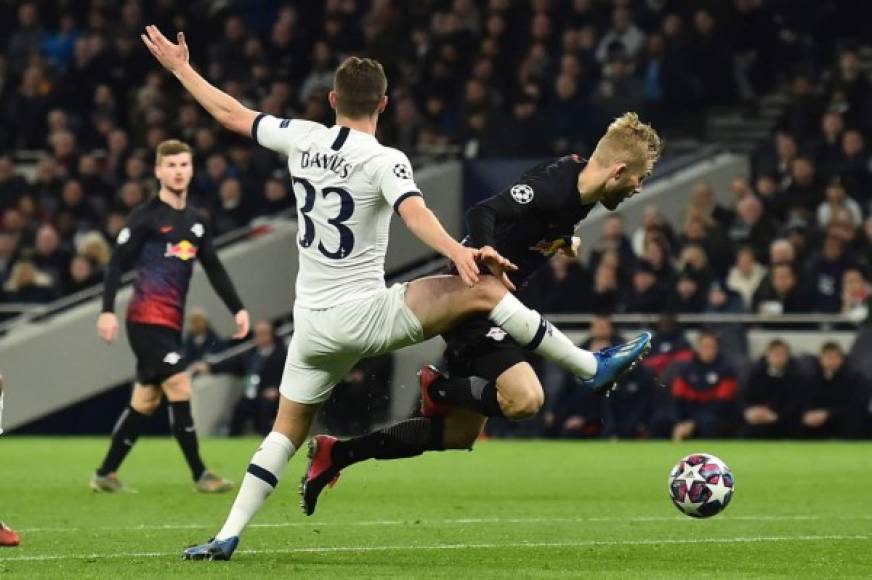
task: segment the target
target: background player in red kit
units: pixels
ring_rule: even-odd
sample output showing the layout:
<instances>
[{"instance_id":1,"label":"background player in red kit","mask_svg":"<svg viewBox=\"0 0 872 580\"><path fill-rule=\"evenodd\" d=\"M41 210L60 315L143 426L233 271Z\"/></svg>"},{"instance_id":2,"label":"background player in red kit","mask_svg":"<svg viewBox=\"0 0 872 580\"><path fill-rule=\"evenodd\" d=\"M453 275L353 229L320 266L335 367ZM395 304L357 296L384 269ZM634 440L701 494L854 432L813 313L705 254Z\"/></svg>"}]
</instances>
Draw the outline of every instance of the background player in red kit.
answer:
<instances>
[{"instance_id":1,"label":"background player in red kit","mask_svg":"<svg viewBox=\"0 0 872 580\"><path fill-rule=\"evenodd\" d=\"M126 318L128 339L137 360L137 377L129 407L124 410L113 431L110 448L102 464L91 478L90 485L95 491L114 492L124 489L115 473L165 394L169 402L170 424L192 473L196 490L207 493L226 491L232 484L207 470L199 454L197 439L191 413L191 379L181 366L181 333L184 316L184 304L193 270L194 258L199 258L213 287L235 318L237 329L234 338L243 338L249 331L249 317L214 249L210 232L197 213L186 202L188 187L193 177L192 150L187 144L177 140L167 140L157 147L155 174L160 183L160 193L132 212L124 229L119 233L115 250L107 272L103 298L103 311L97 322L97 330L100 337L110 344L117 336L118 322L114 312L114 301L124 267L136 258L138 274Z\"/></svg>"}]
</instances>

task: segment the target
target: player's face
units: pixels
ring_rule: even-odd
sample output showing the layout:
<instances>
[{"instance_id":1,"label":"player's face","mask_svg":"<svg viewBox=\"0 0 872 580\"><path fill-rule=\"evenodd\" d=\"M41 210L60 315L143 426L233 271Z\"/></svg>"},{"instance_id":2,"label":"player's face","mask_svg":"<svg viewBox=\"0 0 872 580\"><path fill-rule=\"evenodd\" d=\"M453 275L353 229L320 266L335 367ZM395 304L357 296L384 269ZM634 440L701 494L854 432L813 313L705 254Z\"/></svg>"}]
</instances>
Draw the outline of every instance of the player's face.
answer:
<instances>
[{"instance_id":1,"label":"player's face","mask_svg":"<svg viewBox=\"0 0 872 580\"><path fill-rule=\"evenodd\" d=\"M621 164L615 168L615 174L606 182L605 189L605 193L601 201L609 210L615 210L621 202L637 194L641 191L643 181L651 171L640 172L625 164Z\"/></svg>"},{"instance_id":2,"label":"player's face","mask_svg":"<svg viewBox=\"0 0 872 580\"><path fill-rule=\"evenodd\" d=\"M155 175L160 182L162 187L167 189L177 195L184 193L188 188L193 176L192 155L184 152L179 154L163 156L155 168Z\"/></svg>"}]
</instances>

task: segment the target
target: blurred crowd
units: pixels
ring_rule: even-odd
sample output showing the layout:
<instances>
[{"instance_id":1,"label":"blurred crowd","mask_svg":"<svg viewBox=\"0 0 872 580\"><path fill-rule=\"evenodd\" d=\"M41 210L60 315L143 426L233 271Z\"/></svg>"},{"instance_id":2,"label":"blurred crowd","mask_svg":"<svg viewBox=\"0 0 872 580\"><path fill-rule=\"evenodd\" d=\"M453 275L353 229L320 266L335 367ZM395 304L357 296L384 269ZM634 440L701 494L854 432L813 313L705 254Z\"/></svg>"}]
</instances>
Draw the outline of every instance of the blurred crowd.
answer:
<instances>
[{"instance_id":1,"label":"blurred crowd","mask_svg":"<svg viewBox=\"0 0 872 580\"><path fill-rule=\"evenodd\" d=\"M772 140L762 144L752 158L752 178L737 177L729 184L729 192L715 192L708 183L697 183L681 216L665 216L654 206L647 207L641 225L629 232L619 215L610 216L600 237L588 236L593 251L585 265L558 259L527 296L548 312L619 312L756 313L773 315L787 313L844 313L860 321L868 317L872 258L872 152L868 145L872 132L872 87L869 63L862 64L859 49L842 48L832 66L800 73L792 79L789 99ZM731 203L721 204L716 199L730 199Z\"/></svg>"},{"instance_id":2,"label":"blurred crowd","mask_svg":"<svg viewBox=\"0 0 872 580\"><path fill-rule=\"evenodd\" d=\"M219 234L246 224L254 217L294 206L280 159L222 130L150 58L138 38L145 24L154 23L169 35L184 29L195 65L215 84L247 105L274 115L333 122L325 98L336 64L347 54L365 54L384 62L390 81L391 107L381 123L379 138L409 152L458 150L466 158L546 156L588 151L609 119L627 110L639 111L667 134L690 130L700 112L711 106L749 106L777 80L771 64L812 63L810 71L825 70L839 47L834 39L849 35L860 22L830 0L797 12L787 0L692 1L688 0L396 0L248 1L41 0L0 3L0 101L4 117L0 129L0 296L4 302L42 303L100 282L112 241L128 213L154 190L151 168L155 144L171 136L193 143L197 174L191 198ZM846 87L836 75L829 85L845 97L826 102L842 119L846 135L863 124L854 103L864 98L862 81ZM784 124L801 146L809 117L817 79L809 75L795 82L798 105ZM784 188L793 166L779 155L770 176ZM862 134L848 138L849 148L862 149ZM731 259L719 253L710 262Z\"/></svg>"},{"instance_id":3,"label":"blurred crowd","mask_svg":"<svg viewBox=\"0 0 872 580\"><path fill-rule=\"evenodd\" d=\"M759 360L748 360L745 339L741 327L716 327L700 330L692 342L668 315L660 320L650 356L621 382L621 386L606 399L581 388L575 378L549 364L538 365L547 395L544 415L528 424L492 421L487 431L494 436L576 438L673 439L741 437L746 438L784 439L872 438L872 370L866 362L872 334L867 333L847 349L835 341L824 342L816 353L799 352L782 338L771 338ZM625 342L607 316L595 316L583 347L593 350Z\"/></svg>"}]
</instances>

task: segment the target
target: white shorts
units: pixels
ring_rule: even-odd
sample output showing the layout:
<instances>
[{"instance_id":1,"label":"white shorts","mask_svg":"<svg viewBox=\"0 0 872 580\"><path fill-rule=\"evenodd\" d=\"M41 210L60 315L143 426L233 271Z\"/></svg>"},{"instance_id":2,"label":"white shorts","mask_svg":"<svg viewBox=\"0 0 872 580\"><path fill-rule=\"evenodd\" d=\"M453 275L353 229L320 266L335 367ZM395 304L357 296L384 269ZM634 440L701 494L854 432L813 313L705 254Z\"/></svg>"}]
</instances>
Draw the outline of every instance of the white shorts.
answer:
<instances>
[{"instance_id":1,"label":"white shorts","mask_svg":"<svg viewBox=\"0 0 872 580\"><path fill-rule=\"evenodd\" d=\"M404 301L407 284L397 284L373 295L331 308L321 309L294 308L294 331L289 347L280 389L281 394L292 401L305 404L315 404L328 400L334 386L342 380L361 359L386 353L423 341L424 335L420 322Z\"/></svg>"}]
</instances>

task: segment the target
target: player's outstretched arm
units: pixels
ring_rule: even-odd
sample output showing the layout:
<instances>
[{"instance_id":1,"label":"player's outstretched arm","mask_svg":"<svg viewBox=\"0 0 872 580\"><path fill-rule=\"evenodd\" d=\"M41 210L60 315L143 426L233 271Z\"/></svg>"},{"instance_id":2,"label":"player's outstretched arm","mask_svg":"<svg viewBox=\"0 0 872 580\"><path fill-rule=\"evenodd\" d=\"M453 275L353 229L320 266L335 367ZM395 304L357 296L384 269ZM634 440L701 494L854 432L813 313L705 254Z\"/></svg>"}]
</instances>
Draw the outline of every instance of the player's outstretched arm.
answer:
<instances>
[{"instance_id":1,"label":"player's outstretched arm","mask_svg":"<svg viewBox=\"0 0 872 580\"><path fill-rule=\"evenodd\" d=\"M239 101L212 85L193 69L189 63L189 51L182 31L177 34L177 44L170 42L155 25L146 26L146 33L141 35L142 40L154 57L170 72L176 77L190 94L224 127L230 130L247 136L251 134L251 130L258 113L243 106Z\"/></svg>"},{"instance_id":2,"label":"player's outstretched arm","mask_svg":"<svg viewBox=\"0 0 872 580\"><path fill-rule=\"evenodd\" d=\"M422 196L410 196L401 202L397 210L407 227L424 243L442 255L448 258L456 265L459 275L468 286L474 286L478 281L479 269L476 263L479 253L477 249L465 247L447 233L439 220L427 206Z\"/></svg>"}]
</instances>

